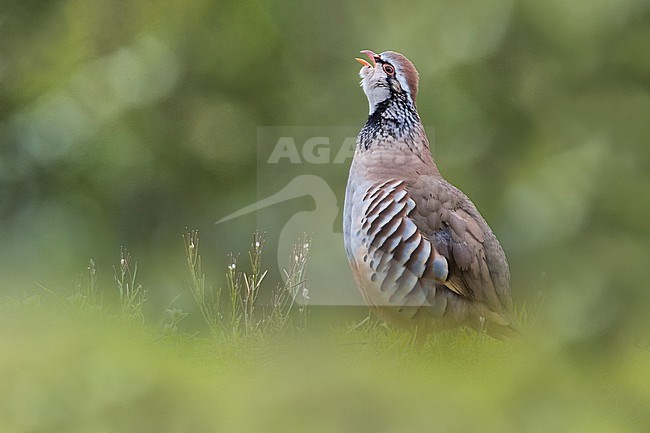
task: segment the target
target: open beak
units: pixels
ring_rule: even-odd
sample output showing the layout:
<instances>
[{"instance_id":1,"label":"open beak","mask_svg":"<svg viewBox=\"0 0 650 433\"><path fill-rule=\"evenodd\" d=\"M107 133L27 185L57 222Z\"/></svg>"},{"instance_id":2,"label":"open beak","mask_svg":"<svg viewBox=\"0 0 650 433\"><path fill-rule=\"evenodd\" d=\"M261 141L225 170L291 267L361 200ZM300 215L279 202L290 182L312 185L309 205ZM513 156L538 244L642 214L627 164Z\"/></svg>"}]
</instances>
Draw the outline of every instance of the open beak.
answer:
<instances>
[{"instance_id":1,"label":"open beak","mask_svg":"<svg viewBox=\"0 0 650 433\"><path fill-rule=\"evenodd\" d=\"M365 67L373 68L377 66L376 65L375 57L379 57L373 51L369 50L362 50L361 53L367 55L370 60L373 63L370 63L364 59L360 58L355 58L355 61L356 60Z\"/></svg>"}]
</instances>

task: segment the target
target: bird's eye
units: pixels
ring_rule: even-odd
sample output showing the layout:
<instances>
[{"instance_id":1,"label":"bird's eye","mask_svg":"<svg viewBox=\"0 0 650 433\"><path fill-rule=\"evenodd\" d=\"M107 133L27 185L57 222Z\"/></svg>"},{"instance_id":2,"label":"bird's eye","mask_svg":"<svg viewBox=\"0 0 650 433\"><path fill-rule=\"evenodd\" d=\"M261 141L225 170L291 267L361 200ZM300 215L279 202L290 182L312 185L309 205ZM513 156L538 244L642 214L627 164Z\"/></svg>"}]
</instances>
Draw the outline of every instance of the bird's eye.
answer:
<instances>
[{"instance_id":1,"label":"bird's eye","mask_svg":"<svg viewBox=\"0 0 650 433\"><path fill-rule=\"evenodd\" d=\"M383 68L387 75L393 76L395 74L395 70L394 67L389 64L385 64L384 63Z\"/></svg>"}]
</instances>

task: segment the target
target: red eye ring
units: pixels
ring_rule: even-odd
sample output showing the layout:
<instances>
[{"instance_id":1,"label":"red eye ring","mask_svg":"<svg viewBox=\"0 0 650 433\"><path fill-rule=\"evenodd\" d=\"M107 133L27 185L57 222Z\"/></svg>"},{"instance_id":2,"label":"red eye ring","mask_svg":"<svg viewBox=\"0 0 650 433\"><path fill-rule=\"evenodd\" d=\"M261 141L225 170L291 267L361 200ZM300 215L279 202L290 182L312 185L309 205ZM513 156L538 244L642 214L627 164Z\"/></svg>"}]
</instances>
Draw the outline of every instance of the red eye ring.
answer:
<instances>
[{"instance_id":1,"label":"red eye ring","mask_svg":"<svg viewBox=\"0 0 650 433\"><path fill-rule=\"evenodd\" d=\"M384 63L383 68L386 74L392 76L395 74L395 70L393 66L389 64L385 64Z\"/></svg>"}]
</instances>

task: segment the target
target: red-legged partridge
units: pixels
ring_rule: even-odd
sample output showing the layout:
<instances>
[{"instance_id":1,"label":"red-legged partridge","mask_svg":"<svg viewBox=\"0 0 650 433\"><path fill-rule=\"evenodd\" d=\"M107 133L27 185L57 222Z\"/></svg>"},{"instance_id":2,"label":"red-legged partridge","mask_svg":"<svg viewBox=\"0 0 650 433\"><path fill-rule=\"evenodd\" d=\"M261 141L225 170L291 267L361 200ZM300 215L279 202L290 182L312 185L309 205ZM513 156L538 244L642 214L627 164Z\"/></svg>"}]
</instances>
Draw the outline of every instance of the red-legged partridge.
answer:
<instances>
[{"instance_id":1,"label":"red-legged partridge","mask_svg":"<svg viewBox=\"0 0 650 433\"><path fill-rule=\"evenodd\" d=\"M363 66L360 72L362 86L370 104L370 116L358 137L346 191L344 214L344 235L346 252L357 284L364 299L382 319L390 322L436 328L465 325L497 337L511 336L517 333L512 317L509 267L503 250L492 231L468 197L442 177L431 155L428 140L416 108L419 75L412 63L401 54L389 51L379 54L363 51L371 60L357 59Z\"/></svg>"}]
</instances>

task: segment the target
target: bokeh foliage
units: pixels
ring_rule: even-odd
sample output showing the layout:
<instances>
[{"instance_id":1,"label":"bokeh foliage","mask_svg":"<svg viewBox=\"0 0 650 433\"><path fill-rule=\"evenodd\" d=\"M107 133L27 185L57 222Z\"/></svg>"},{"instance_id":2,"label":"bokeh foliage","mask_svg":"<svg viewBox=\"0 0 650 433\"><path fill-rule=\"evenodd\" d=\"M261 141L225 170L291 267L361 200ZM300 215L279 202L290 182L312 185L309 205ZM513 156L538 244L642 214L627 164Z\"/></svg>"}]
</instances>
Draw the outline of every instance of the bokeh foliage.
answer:
<instances>
[{"instance_id":1,"label":"bokeh foliage","mask_svg":"<svg viewBox=\"0 0 650 433\"><path fill-rule=\"evenodd\" d=\"M514 295L519 304L542 305L539 321L554 348L576 354L580 360L621 352L621 380L633 388L649 381L624 369L647 359L647 352L630 350L629 343L647 347L649 335L650 193L650 3L646 0L536 0L372 2L226 1L205 0L140 2L121 0L4 0L0 9L0 295L39 290L39 284L60 293L70 289L92 256L108 286L111 268L124 244L137 256L152 311L159 311L188 286L181 236L187 226L202 230L205 272L218 283L228 252L245 250L255 219L222 231L213 222L256 199L257 131L258 126L359 126L364 123L368 105L358 85L355 57L360 49L402 51L416 64L422 77L417 106L434 144L432 150L443 174L472 197L501 240L511 263ZM332 184L341 205L348 164L331 166L337 179ZM569 380L571 367L549 381ZM116 345L116 350L128 350L131 340Z\"/></svg>"}]
</instances>

